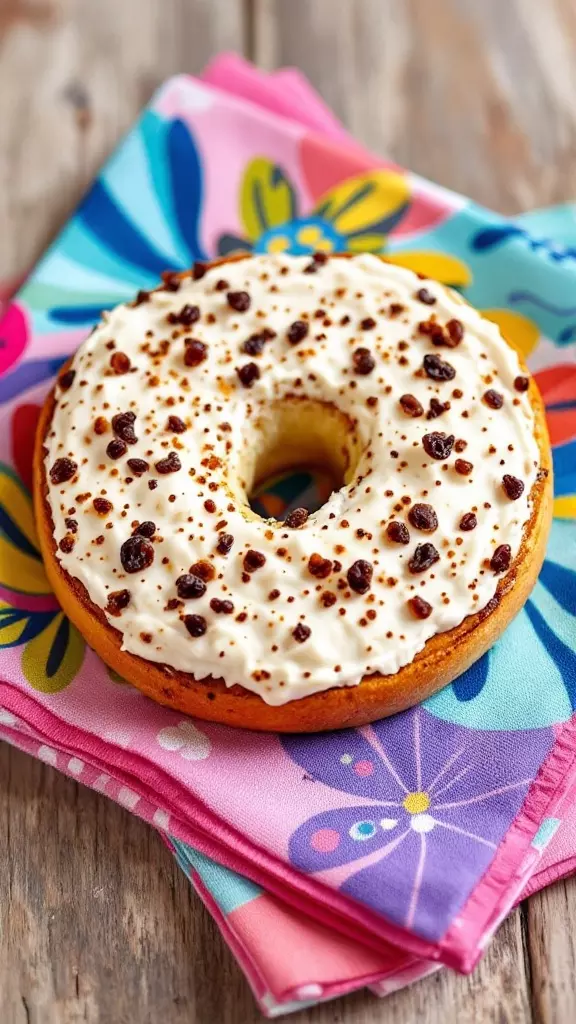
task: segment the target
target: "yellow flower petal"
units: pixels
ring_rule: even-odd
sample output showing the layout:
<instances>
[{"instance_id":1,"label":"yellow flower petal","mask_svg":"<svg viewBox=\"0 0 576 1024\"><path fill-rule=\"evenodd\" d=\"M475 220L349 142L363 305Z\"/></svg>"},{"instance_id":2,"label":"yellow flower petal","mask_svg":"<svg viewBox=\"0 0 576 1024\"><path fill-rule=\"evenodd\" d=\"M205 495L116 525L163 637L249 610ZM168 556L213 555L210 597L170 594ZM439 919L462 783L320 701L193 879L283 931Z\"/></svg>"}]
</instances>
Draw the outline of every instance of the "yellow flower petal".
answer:
<instances>
[{"instance_id":1,"label":"yellow flower petal","mask_svg":"<svg viewBox=\"0 0 576 1024\"><path fill-rule=\"evenodd\" d=\"M535 348L539 340L540 332L536 324L524 315L508 309L482 309L482 315L498 325L503 336L510 345L526 360Z\"/></svg>"},{"instance_id":2,"label":"yellow flower petal","mask_svg":"<svg viewBox=\"0 0 576 1024\"><path fill-rule=\"evenodd\" d=\"M337 186L319 200L315 208L316 214L329 220L340 234L347 236L364 231L379 230L387 235L403 213L410 199L410 190L406 179L403 175L390 171L378 170L350 178Z\"/></svg>"},{"instance_id":3,"label":"yellow flower petal","mask_svg":"<svg viewBox=\"0 0 576 1024\"><path fill-rule=\"evenodd\" d=\"M266 231L273 227L277 227L290 221L297 215L295 194L290 184L279 167L266 158L256 158L249 163L243 178L240 199L240 213L245 233L252 242L256 242Z\"/></svg>"},{"instance_id":4,"label":"yellow flower petal","mask_svg":"<svg viewBox=\"0 0 576 1024\"><path fill-rule=\"evenodd\" d=\"M290 241L287 236L280 235L272 238L267 242L266 248L269 253L279 253L287 251L290 246Z\"/></svg>"},{"instance_id":5,"label":"yellow flower petal","mask_svg":"<svg viewBox=\"0 0 576 1024\"><path fill-rule=\"evenodd\" d=\"M28 625L29 621L28 617L25 615L12 622L6 620L4 616L0 617L0 647L8 647L17 644L22 634ZM12 607L1 601L0 606L3 609Z\"/></svg>"},{"instance_id":6,"label":"yellow flower petal","mask_svg":"<svg viewBox=\"0 0 576 1024\"><path fill-rule=\"evenodd\" d=\"M576 496L562 496L554 499L553 513L556 518L576 518Z\"/></svg>"},{"instance_id":7,"label":"yellow flower petal","mask_svg":"<svg viewBox=\"0 0 576 1024\"><path fill-rule=\"evenodd\" d=\"M455 287L464 287L470 284L472 279L471 271L465 263L454 256L434 251L404 251L396 253L387 253L385 257L386 261L398 266L401 266L447 285Z\"/></svg>"},{"instance_id":8,"label":"yellow flower petal","mask_svg":"<svg viewBox=\"0 0 576 1024\"><path fill-rule=\"evenodd\" d=\"M357 253L366 252L376 254L380 254L384 248L386 241L386 236L381 234L366 233L347 239L347 246L348 250Z\"/></svg>"},{"instance_id":9,"label":"yellow flower petal","mask_svg":"<svg viewBox=\"0 0 576 1024\"><path fill-rule=\"evenodd\" d=\"M8 467L0 465L0 507L10 519L16 523L19 530L33 547L37 549L38 544L31 500L24 486Z\"/></svg>"},{"instance_id":10,"label":"yellow flower petal","mask_svg":"<svg viewBox=\"0 0 576 1024\"><path fill-rule=\"evenodd\" d=\"M7 541L5 537L0 534L0 584L17 591L35 595L51 593L51 588L46 578L42 562L20 551Z\"/></svg>"},{"instance_id":11,"label":"yellow flower petal","mask_svg":"<svg viewBox=\"0 0 576 1024\"><path fill-rule=\"evenodd\" d=\"M57 693L69 685L81 667L85 651L85 642L75 628L59 612L46 628L25 646L22 655L22 669L27 680L33 688L44 693Z\"/></svg>"},{"instance_id":12,"label":"yellow flower petal","mask_svg":"<svg viewBox=\"0 0 576 1024\"><path fill-rule=\"evenodd\" d=\"M297 239L300 244L305 245L312 246L316 245L322 236L322 229L316 225L308 225L298 230L297 235Z\"/></svg>"}]
</instances>

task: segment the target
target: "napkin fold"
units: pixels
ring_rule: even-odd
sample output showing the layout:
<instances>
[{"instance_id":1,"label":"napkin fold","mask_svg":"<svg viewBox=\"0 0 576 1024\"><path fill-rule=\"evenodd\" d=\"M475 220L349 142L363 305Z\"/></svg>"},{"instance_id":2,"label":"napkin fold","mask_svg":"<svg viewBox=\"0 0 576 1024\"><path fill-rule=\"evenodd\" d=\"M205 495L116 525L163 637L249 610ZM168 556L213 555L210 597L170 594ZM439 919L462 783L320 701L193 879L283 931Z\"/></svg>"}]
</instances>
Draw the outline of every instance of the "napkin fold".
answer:
<instances>
[{"instance_id":1,"label":"napkin fold","mask_svg":"<svg viewBox=\"0 0 576 1024\"><path fill-rule=\"evenodd\" d=\"M575 279L571 242L560 245L495 215L370 156L349 140L327 109L315 104L303 78L290 70L266 80L237 60L226 58L209 66L206 85L180 76L165 85L102 173L77 212L3 316L0 394L2 417L0 488L0 699L2 736L113 797L163 830L177 857L209 906L268 1014L368 983L385 992L445 963L469 971L498 922L540 868L548 881L555 869L542 858L568 807L574 782L576 531L567 517L575 512L576 456L574 315L566 300ZM558 516L542 576L524 611L489 655L426 705L371 727L316 737L259 736L189 721L153 704L111 676L57 609L42 571L28 501L31 438L40 403L56 370L86 334L100 311L155 283L161 269L236 248L264 252L283 239L297 252L330 238L336 248L376 246L397 262L461 288L530 360L546 400L554 450ZM280 208L267 190L271 172L282 174L290 204ZM271 922L281 939L275 958L263 947ZM347 218L337 217L344 188L349 201ZM560 857L565 868L572 860L569 844Z\"/></svg>"}]
</instances>

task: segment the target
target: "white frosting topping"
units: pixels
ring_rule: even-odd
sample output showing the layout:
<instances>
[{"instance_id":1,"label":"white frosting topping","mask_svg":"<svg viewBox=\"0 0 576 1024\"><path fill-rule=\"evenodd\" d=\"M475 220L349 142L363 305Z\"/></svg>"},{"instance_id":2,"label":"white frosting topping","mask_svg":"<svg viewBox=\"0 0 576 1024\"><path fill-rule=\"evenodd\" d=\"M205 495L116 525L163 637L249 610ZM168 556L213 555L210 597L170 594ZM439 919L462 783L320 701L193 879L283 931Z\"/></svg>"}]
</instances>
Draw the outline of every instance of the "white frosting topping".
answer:
<instances>
[{"instance_id":1,"label":"white frosting topping","mask_svg":"<svg viewBox=\"0 0 576 1024\"><path fill-rule=\"evenodd\" d=\"M48 495L59 560L122 635L122 649L202 678L210 676L245 687L277 705L336 686L356 685L369 673L391 674L411 661L431 636L454 627L493 598L500 576L488 565L497 547L508 544L512 560L520 548L539 460L530 401L513 383L522 372L517 357L494 325L441 286L366 254L313 265L308 257L259 256L209 269L200 279L185 278L177 291L160 290L136 306L120 306L110 313L77 352L58 398L46 444ZM317 459L346 448L350 478L299 529L260 519L249 510L246 491L276 444L288 459L304 461L307 442ZM128 573L121 561L121 547L142 521L156 525L153 538L131 544L154 556L150 566ZM108 456L114 415L133 411L136 443L119 444L119 458ZM416 503L432 506L438 524L431 533L411 524L410 507ZM415 573L408 567L418 545L431 544L440 557L428 569ZM439 432L448 436L448 457L436 459L424 450L422 437ZM425 355L449 364L454 378L436 381L422 369ZM441 336L459 341L455 347L438 346L418 326L431 318ZM196 579L187 587L201 596L178 598L177 580L194 566ZM409 543L394 543L386 533L392 519L408 527ZM265 329L273 333L252 356L241 349L247 339ZM502 483L504 473L524 483L520 497L509 497ZM259 377L243 386L236 371L250 363L258 366ZM398 400L413 395L423 408L423 415L409 416ZM296 320L307 324L307 336L293 345L287 337ZM232 309L227 293L247 292L247 310ZM175 452L179 470L163 474L155 466ZM483 396L491 389L504 399L500 408L491 408ZM137 476L126 460L143 459L149 468ZM427 419L431 398L450 407ZM474 529L461 529L462 515L473 512L477 521ZM77 468L71 479L52 482L72 471L58 459L72 459ZM108 596L123 591L120 610ZM418 610L408 603L416 596L427 603ZM204 359L193 367L189 362L197 349ZM234 538L228 554L224 537Z\"/></svg>"}]
</instances>

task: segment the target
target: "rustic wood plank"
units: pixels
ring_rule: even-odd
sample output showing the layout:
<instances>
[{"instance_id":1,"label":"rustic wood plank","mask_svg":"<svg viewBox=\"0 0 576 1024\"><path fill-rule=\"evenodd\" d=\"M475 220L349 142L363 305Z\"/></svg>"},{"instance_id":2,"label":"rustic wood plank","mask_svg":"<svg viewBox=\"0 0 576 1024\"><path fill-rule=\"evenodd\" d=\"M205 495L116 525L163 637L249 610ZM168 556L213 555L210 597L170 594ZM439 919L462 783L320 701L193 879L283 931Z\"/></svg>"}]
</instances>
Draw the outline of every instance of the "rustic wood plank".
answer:
<instances>
[{"instance_id":1,"label":"rustic wood plank","mask_svg":"<svg viewBox=\"0 0 576 1024\"><path fill-rule=\"evenodd\" d=\"M574 936L574 923L576 911L576 879L569 879L542 891L527 902L524 909L527 925L527 942L531 971L531 985L534 1019L540 1024L554 1024L576 1020L576 946Z\"/></svg>"},{"instance_id":2,"label":"rustic wood plank","mask_svg":"<svg viewBox=\"0 0 576 1024\"><path fill-rule=\"evenodd\" d=\"M290 0L255 0L258 14L255 22L258 60L264 67L295 63L301 67L354 134L376 152L382 153L434 180L469 195L484 204L508 212L565 199L573 194L576 168L576 73L573 56L576 39L576 9L571 0L556 0L543 4L538 0L434 0L433 4L410 0Z\"/></svg>"},{"instance_id":3,"label":"rustic wood plank","mask_svg":"<svg viewBox=\"0 0 576 1024\"><path fill-rule=\"evenodd\" d=\"M218 49L243 47L243 0L99 0L0 0L0 278L23 272L34 261L71 211L94 174L156 87L168 76L177 72L197 72Z\"/></svg>"},{"instance_id":4,"label":"rustic wood plank","mask_svg":"<svg viewBox=\"0 0 576 1024\"><path fill-rule=\"evenodd\" d=\"M211 920L172 857L152 829L104 797L85 788L22 753L0 744L0 1015L3 1024L64 1024L112 1022L116 1024L155 1024L162 1019L172 1024L236 1021L250 1023L259 1019L249 989Z\"/></svg>"}]
</instances>

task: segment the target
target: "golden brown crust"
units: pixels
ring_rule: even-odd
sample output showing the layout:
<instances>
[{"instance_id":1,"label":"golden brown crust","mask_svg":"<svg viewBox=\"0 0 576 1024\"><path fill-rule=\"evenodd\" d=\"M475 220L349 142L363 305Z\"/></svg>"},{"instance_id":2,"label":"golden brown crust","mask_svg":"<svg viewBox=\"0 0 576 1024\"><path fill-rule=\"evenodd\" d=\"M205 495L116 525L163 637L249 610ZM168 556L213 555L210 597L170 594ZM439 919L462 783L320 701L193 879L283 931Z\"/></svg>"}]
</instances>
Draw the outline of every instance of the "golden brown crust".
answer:
<instances>
[{"instance_id":1,"label":"golden brown crust","mask_svg":"<svg viewBox=\"0 0 576 1024\"><path fill-rule=\"evenodd\" d=\"M531 492L532 512L519 553L505 576L499 581L495 596L484 609L466 619L454 629L431 638L413 661L391 676L368 676L357 686L330 689L280 706L267 705L259 696L237 685L228 689L222 679L202 679L144 659L121 650L121 633L109 624L103 612L90 599L81 582L69 576L57 558L44 463L44 441L50 425L55 403L54 389L44 404L37 432L34 461L34 500L40 545L49 581L64 611L103 661L153 700L193 716L247 729L284 732L312 732L362 725L413 706L452 681L489 649L522 607L534 585L543 562L552 513L552 483L550 450L542 401L532 377L528 395L535 413L535 435L540 453L541 473Z\"/></svg>"}]
</instances>

